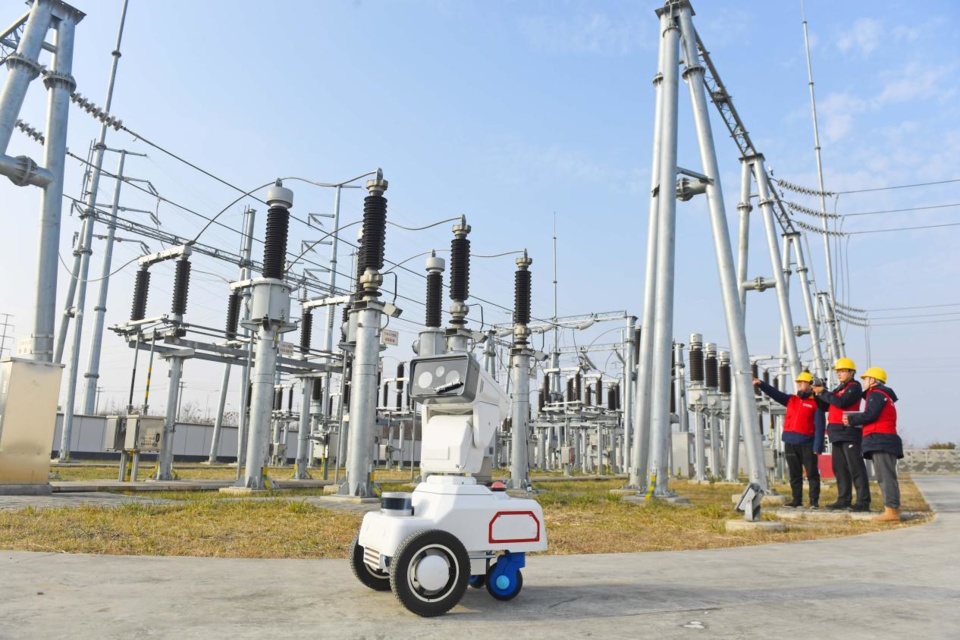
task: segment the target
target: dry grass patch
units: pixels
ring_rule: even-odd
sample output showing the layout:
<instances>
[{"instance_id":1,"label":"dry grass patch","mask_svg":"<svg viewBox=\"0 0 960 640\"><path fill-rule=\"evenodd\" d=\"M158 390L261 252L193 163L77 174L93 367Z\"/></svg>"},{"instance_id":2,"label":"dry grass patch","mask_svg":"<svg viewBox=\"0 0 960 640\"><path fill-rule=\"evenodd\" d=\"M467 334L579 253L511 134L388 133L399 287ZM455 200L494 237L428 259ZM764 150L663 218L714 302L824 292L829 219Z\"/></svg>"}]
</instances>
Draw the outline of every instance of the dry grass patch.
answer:
<instances>
[{"instance_id":1,"label":"dry grass patch","mask_svg":"<svg viewBox=\"0 0 960 640\"><path fill-rule=\"evenodd\" d=\"M76 481L117 480L119 472L119 461L112 464L105 462L51 466L51 480L60 481ZM175 466L174 471L180 480L221 480L236 479L236 467L224 465L198 466L191 465L187 466ZM142 481L147 479L155 469L155 462L148 460L142 460L138 470L138 480ZM293 472L286 469L285 474L289 475Z\"/></svg>"},{"instance_id":2,"label":"dry grass patch","mask_svg":"<svg viewBox=\"0 0 960 640\"><path fill-rule=\"evenodd\" d=\"M130 503L116 507L82 507L0 512L0 548L21 550L122 555L155 555L259 558L318 558L345 557L348 546L360 523L360 515L336 513L298 501L278 500L212 500L203 499L172 505L157 505Z\"/></svg>"},{"instance_id":3,"label":"dry grass patch","mask_svg":"<svg viewBox=\"0 0 960 640\"><path fill-rule=\"evenodd\" d=\"M298 498L321 491L315 490L263 493L250 498L237 498L213 492L152 492L149 497L176 500L176 504L134 503L116 507L81 507L0 511L0 549L112 554L268 558L346 558L349 543L360 525L361 515L316 507ZM625 502L609 490L622 487L623 480L543 482L536 497L543 506L550 544L547 554L613 553L716 548L845 536L890 529L889 525L857 520L806 522L788 522L787 532L725 532L724 520L743 517L733 509L731 495L740 491L735 486L672 482L671 489L691 500L691 507L655 502L642 506ZM930 509L908 476L901 478L903 509L927 514ZM384 484L384 490L410 490L397 473L395 484ZM823 505L835 499L835 488L826 487L820 500ZM930 519L923 517L897 526L910 526ZM878 495L874 495L874 508L882 504Z\"/></svg>"},{"instance_id":4,"label":"dry grass patch","mask_svg":"<svg viewBox=\"0 0 960 640\"><path fill-rule=\"evenodd\" d=\"M672 491L691 500L692 506L680 506L654 501L646 505L636 505L624 502L608 491L622 485L622 480L595 482L560 482L545 484L547 491L537 496L544 508L550 546L548 554L611 553L718 548L847 536L889 529L889 525L858 520L821 521L812 526L806 522L789 522L786 532L726 532L724 526L726 520L743 516L733 509L731 496L740 490L729 485L691 483L680 481L671 483ZM901 478L903 510L929 513L929 508L910 478ZM925 522L929 518L920 518L898 526L908 526ZM821 502L832 492L835 500L835 489L829 488L822 493ZM874 505L883 503L877 494Z\"/></svg>"}]
</instances>

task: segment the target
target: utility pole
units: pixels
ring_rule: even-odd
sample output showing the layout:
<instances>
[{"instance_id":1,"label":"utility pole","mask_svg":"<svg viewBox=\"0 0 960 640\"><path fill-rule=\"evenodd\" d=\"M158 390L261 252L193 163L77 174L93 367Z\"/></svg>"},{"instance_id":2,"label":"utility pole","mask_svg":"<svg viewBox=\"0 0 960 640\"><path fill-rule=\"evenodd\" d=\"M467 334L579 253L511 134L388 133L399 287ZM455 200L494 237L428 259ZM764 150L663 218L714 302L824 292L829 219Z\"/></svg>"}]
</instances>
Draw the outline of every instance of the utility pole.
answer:
<instances>
[{"instance_id":1,"label":"utility pole","mask_svg":"<svg viewBox=\"0 0 960 640\"><path fill-rule=\"evenodd\" d=\"M3 353L6 348L5 345L7 337L8 329L12 332L14 325L9 322L10 318L13 317L12 314L2 313L0 316L3 316L3 321L0 325L2 328L2 335L0 335L0 358L3 358Z\"/></svg>"}]
</instances>

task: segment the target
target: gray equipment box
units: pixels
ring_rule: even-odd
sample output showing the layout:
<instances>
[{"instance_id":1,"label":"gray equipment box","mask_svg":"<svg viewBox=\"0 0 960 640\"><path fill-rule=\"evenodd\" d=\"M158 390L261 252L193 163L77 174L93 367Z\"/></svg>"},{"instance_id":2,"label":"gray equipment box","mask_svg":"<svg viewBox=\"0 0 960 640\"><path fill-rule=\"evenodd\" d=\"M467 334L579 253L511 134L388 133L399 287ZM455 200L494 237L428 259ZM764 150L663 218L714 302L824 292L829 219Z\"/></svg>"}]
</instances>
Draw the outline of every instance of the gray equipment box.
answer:
<instances>
[{"instance_id":1,"label":"gray equipment box","mask_svg":"<svg viewBox=\"0 0 960 640\"><path fill-rule=\"evenodd\" d=\"M107 416L104 433L104 448L108 451L125 451L158 452L160 448L160 441L165 418L157 416L142 416L135 414L123 416Z\"/></svg>"},{"instance_id":2,"label":"gray equipment box","mask_svg":"<svg viewBox=\"0 0 960 640\"><path fill-rule=\"evenodd\" d=\"M103 441L103 446L106 451L122 451L124 447L126 431L126 422L127 418L122 416L106 416Z\"/></svg>"},{"instance_id":3,"label":"gray equipment box","mask_svg":"<svg viewBox=\"0 0 960 640\"><path fill-rule=\"evenodd\" d=\"M158 416L132 416L127 416L127 430L124 448L131 449L136 449L142 452L159 452L161 439L163 431L165 418Z\"/></svg>"}]
</instances>

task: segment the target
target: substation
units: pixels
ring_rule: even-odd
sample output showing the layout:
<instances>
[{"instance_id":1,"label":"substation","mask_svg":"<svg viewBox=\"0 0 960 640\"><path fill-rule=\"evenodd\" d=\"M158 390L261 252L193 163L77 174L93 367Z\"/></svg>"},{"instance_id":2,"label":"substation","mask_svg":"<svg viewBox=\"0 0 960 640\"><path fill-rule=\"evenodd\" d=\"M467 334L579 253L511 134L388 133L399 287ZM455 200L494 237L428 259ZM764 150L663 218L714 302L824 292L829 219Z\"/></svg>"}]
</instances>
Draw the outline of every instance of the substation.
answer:
<instances>
[{"instance_id":1,"label":"substation","mask_svg":"<svg viewBox=\"0 0 960 640\"><path fill-rule=\"evenodd\" d=\"M322 185L335 191L335 206L327 227L297 210L296 182L264 176L264 186L241 192L237 201L261 200L245 208L241 250L209 242L204 232L218 221L215 213L198 235L137 221L122 204L125 191L154 187L129 175L124 165L134 154L120 148L129 137L150 139L146 124L126 124L110 107L119 54L114 57L109 93L101 106L80 93L70 70L74 43L83 39L83 12L58 0L37 0L0 35L6 71L0 98L0 172L16 185L39 192L41 226L31 346L3 362L0 426L0 492L49 492L49 464L96 455L119 461L118 478L133 483L175 480L178 460L236 463L236 489L254 492L282 488L286 479L322 478L348 499L377 498L376 469L408 470L419 486L451 487L452 501L502 479L509 490L535 489L534 472L623 476L625 489L668 500L671 478L749 482L764 490L786 474L780 450L783 409L754 392L753 376L790 391L801 370L829 380L833 360L846 354L839 322L857 322L856 311L836 303L831 277L821 288L815 281L807 243L823 241L831 274L824 188L800 187L772 177L761 149L756 148L694 24L694 11L687 0L668 0L658 12L659 52L643 289L622 297L627 309L538 318L531 308L531 287L556 281L556 256L533 256L523 249L507 252L516 270L502 270L504 290L512 279L511 324L488 324L471 308L470 273L473 256L502 248L471 246L472 216L451 212L449 247L422 246L422 268L390 250L389 192L405 188L380 169ZM675 335L674 320L677 209L690 201L708 211L720 295L726 335ZM182 370L201 360L223 370L213 425L187 424L178 419ZM100 353L104 341L121 341L129 347L130 392L126 410L105 416L94 415ZM117 234L166 247L138 257L129 313L105 306L112 274L111 250ZM222 286L223 321L217 326L191 321L191 276L215 260L236 267L236 279ZM69 278L57 277L65 162L85 164L84 196L73 204L82 222ZM777 345L750 345L745 329L749 300L758 295L777 297L780 339ZM487 574L495 598L517 595L516 570L487 549L470 548L471 580ZM741 162L737 237L730 237L717 157L735 153ZM410 321L424 309L412 358L392 364L383 359L395 317ZM391 555L361 535L361 582L382 589ZM84 159L66 151L68 118L99 119L100 136ZM29 84L40 80L49 94L45 131L20 110ZM170 310L148 314L151 290L174 266ZM769 261L748 265L750 224L763 225ZM362 219L346 219L340 212L341 192L358 188L364 191ZM420 513L416 493L390 497L386 519ZM6 155L13 135L27 135L39 144L36 158ZM677 157L680 128L695 129L699 159ZM169 378L163 413L156 413L149 386L161 375ZM446 567L423 562L419 579L439 590ZM296 246L287 242L292 224L309 226L318 239ZM91 273L91 248L98 234L105 237L103 272ZM398 300L396 279L417 281L422 299ZM545 548L546 535L525 539L527 522L519 522L522 551ZM820 198L820 211L787 201L788 193ZM446 611L460 597L422 605L421 616ZM681 83L687 87L693 121L680 119ZM97 202L100 181L116 183L112 203ZM57 308L57 282L68 289L65 307ZM238 407L236 424L224 421L226 404ZM714 108L725 128L715 133L709 115ZM80 363L81 342L90 343L89 363ZM599 327L616 338L589 342ZM317 261L320 246L330 248L329 262ZM97 302L88 297L88 284L98 288ZM57 415L61 386L68 398ZM797 220L798 213L818 219L817 224ZM271 478L277 466L290 471Z\"/></svg>"}]
</instances>

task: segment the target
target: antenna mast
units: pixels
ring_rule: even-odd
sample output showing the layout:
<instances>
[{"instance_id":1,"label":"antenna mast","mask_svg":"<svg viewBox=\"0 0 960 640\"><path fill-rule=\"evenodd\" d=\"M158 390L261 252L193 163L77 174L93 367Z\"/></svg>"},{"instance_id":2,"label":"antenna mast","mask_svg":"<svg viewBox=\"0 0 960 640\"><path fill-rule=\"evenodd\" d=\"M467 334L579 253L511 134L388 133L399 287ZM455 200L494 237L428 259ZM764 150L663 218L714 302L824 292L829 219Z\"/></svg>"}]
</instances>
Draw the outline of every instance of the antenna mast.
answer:
<instances>
[{"instance_id":1,"label":"antenna mast","mask_svg":"<svg viewBox=\"0 0 960 640\"><path fill-rule=\"evenodd\" d=\"M807 24L803 0L801 0L802 23L808 74L808 81L815 145L815 150L818 180L818 185L824 235L824 242L827 276L828 289L831 306L836 302L831 254L826 213L826 206L822 164L815 96L813 75Z\"/></svg>"}]
</instances>

